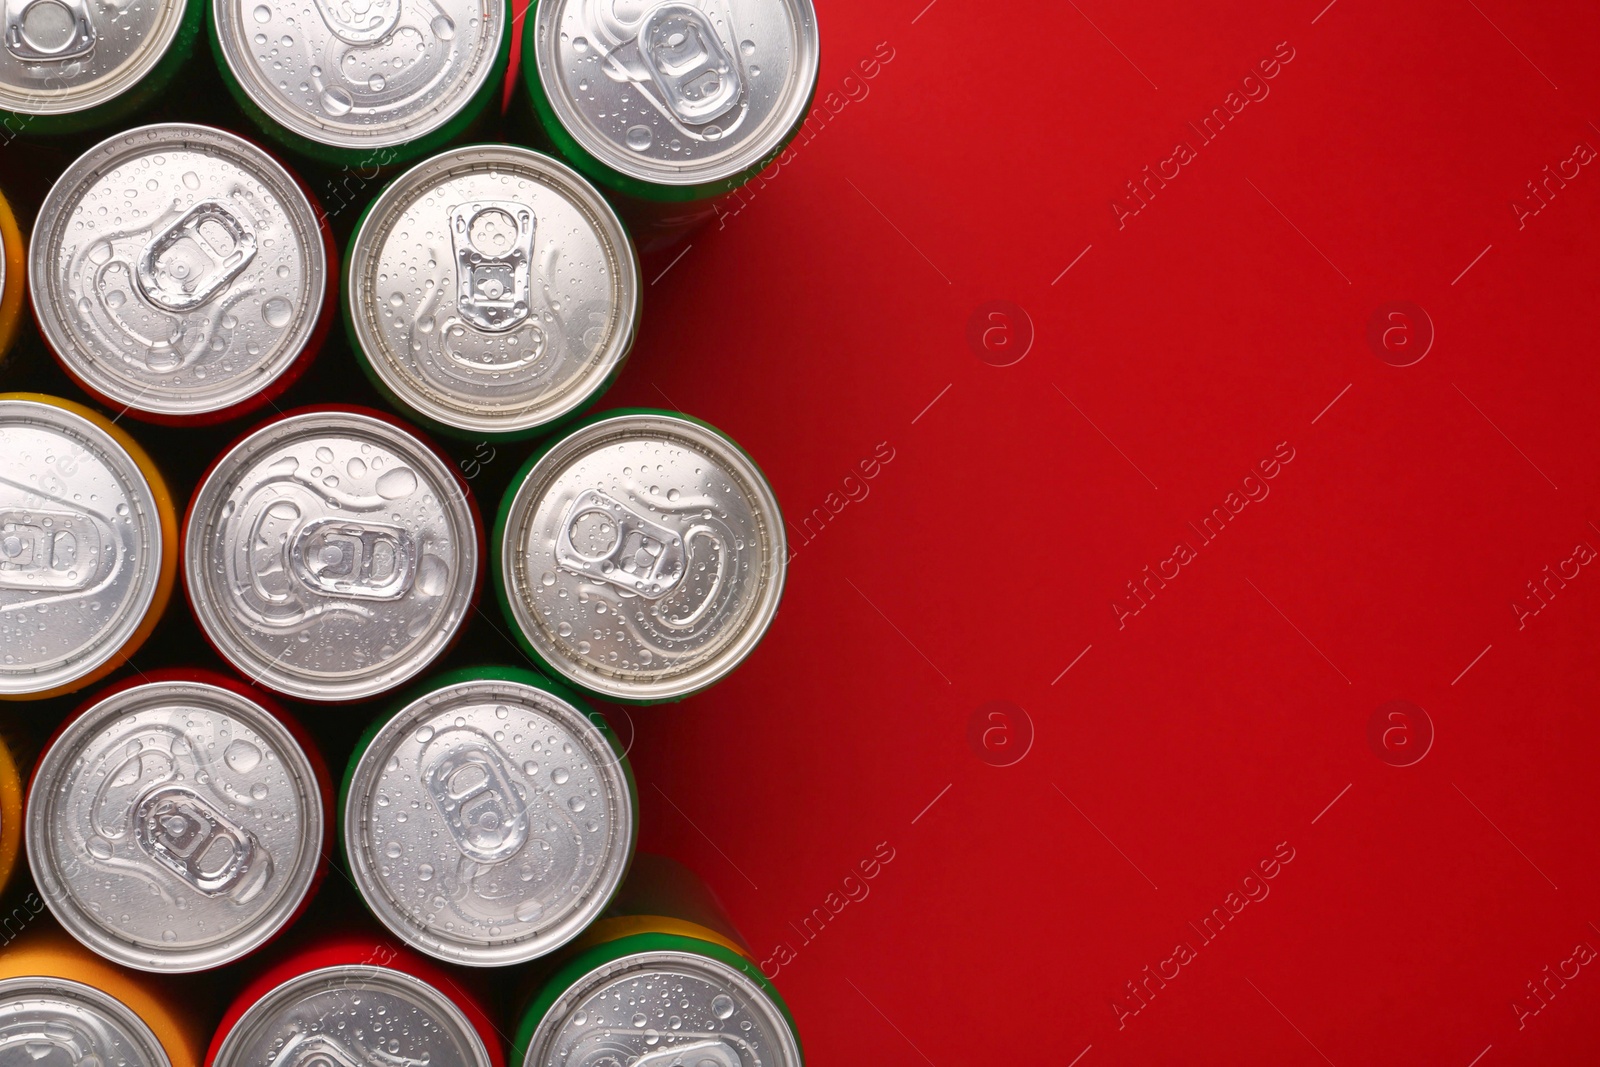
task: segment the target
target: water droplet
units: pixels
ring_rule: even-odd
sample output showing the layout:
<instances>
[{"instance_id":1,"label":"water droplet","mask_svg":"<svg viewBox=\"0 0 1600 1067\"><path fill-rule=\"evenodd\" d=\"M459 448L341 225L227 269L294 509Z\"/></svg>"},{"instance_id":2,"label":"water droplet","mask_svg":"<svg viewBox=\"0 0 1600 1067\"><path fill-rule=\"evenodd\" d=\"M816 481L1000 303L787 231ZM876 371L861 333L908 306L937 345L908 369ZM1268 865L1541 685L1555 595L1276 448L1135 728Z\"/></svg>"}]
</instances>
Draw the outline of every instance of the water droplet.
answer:
<instances>
[{"instance_id":1,"label":"water droplet","mask_svg":"<svg viewBox=\"0 0 1600 1067\"><path fill-rule=\"evenodd\" d=\"M163 941L171 943L177 941L177 936L175 930L164 930L161 936Z\"/></svg>"},{"instance_id":2,"label":"water droplet","mask_svg":"<svg viewBox=\"0 0 1600 1067\"><path fill-rule=\"evenodd\" d=\"M718 1019L726 1020L734 1013L735 1005L731 997L724 994L718 994L712 999L711 1004L712 1011Z\"/></svg>"},{"instance_id":3,"label":"water droplet","mask_svg":"<svg viewBox=\"0 0 1600 1067\"><path fill-rule=\"evenodd\" d=\"M262 754L258 747L247 741L239 739L230 743L225 750L224 759L228 767L241 774L250 772L261 762Z\"/></svg>"},{"instance_id":4,"label":"water droplet","mask_svg":"<svg viewBox=\"0 0 1600 1067\"><path fill-rule=\"evenodd\" d=\"M746 39L740 42L740 46L741 52L745 55L750 55L754 53L756 48L755 43L751 40Z\"/></svg>"},{"instance_id":5,"label":"water droplet","mask_svg":"<svg viewBox=\"0 0 1600 1067\"><path fill-rule=\"evenodd\" d=\"M627 146L631 149L642 152L649 149L653 141L652 131L644 125L636 125L629 128L625 138Z\"/></svg>"},{"instance_id":6,"label":"water droplet","mask_svg":"<svg viewBox=\"0 0 1600 1067\"><path fill-rule=\"evenodd\" d=\"M648 1024L648 1017L643 1013L636 1013L632 1018L632 1024L635 1028L642 1029Z\"/></svg>"},{"instance_id":7,"label":"water droplet","mask_svg":"<svg viewBox=\"0 0 1600 1067\"><path fill-rule=\"evenodd\" d=\"M258 783L251 787L250 793L251 797L258 801L264 800L267 796L269 792L268 786L263 783Z\"/></svg>"},{"instance_id":8,"label":"water droplet","mask_svg":"<svg viewBox=\"0 0 1600 1067\"><path fill-rule=\"evenodd\" d=\"M517 921L527 923L535 921L541 914L544 909L542 903L535 899L529 899L517 904L513 914Z\"/></svg>"},{"instance_id":9,"label":"water droplet","mask_svg":"<svg viewBox=\"0 0 1600 1067\"><path fill-rule=\"evenodd\" d=\"M262 316L267 325L279 330L288 324L292 316L292 308L288 301L282 298L275 297L266 301L262 307Z\"/></svg>"},{"instance_id":10,"label":"water droplet","mask_svg":"<svg viewBox=\"0 0 1600 1067\"><path fill-rule=\"evenodd\" d=\"M354 101L346 90L339 86L331 86L324 89L320 95L320 101L324 111L329 115L335 117L341 117L349 113L354 108Z\"/></svg>"},{"instance_id":11,"label":"water droplet","mask_svg":"<svg viewBox=\"0 0 1600 1067\"><path fill-rule=\"evenodd\" d=\"M106 293L104 297L104 302L107 307L113 309L121 307L126 301L126 294L120 290L113 290Z\"/></svg>"},{"instance_id":12,"label":"water droplet","mask_svg":"<svg viewBox=\"0 0 1600 1067\"><path fill-rule=\"evenodd\" d=\"M430 23L430 28L434 36L441 41L451 41L455 35L455 23L447 16L441 13L433 18Z\"/></svg>"},{"instance_id":13,"label":"water droplet","mask_svg":"<svg viewBox=\"0 0 1600 1067\"><path fill-rule=\"evenodd\" d=\"M391 859L397 859L402 855L403 851L401 844L397 841L392 841L384 848L384 854Z\"/></svg>"},{"instance_id":14,"label":"water droplet","mask_svg":"<svg viewBox=\"0 0 1600 1067\"><path fill-rule=\"evenodd\" d=\"M558 785L565 785L570 779L570 773L566 767L558 767L552 772L551 777L553 782Z\"/></svg>"},{"instance_id":15,"label":"water droplet","mask_svg":"<svg viewBox=\"0 0 1600 1067\"><path fill-rule=\"evenodd\" d=\"M263 5L257 5L253 11L253 17L257 23L265 23L271 20L272 14L270 7Z\"/></svg>"},{"instance_id":16,"label":"water droplet","mask_svg":"<svg viewBox=\"0 0 1600 1067\"><path fill-rule=\"evenodd\" d=\"M87 840L87 849L92 856L101 859L108 859L112 854L112 848L109 841L99 836L93 836Z\"/></svg>"},{"instance_id":17,"label":"water droplet","mask_svg":"<svg viewBox=\"0 0 1600 1067\"><path fill-rule=\"evenodd\" d=\"M435 871L434 866L424 863L418 867L417 872L418 879L423 882L429 881L434 877Z\"/></svg>"},{"instance_id":18,"label":"water droplet","mask_svg":"<svg viewBox=\"0 0 1600 1067\"><path fill-rule=\"evenodd\" d=\"M417 732L415 736L419 743L425 744L433 738L435 733L431 727L423 726Z\"/></svg>"},{"instance_id":19,"label":"water droplet","mask_svg":"<svg viewBox=\"0 0 1600 1067\"><path fill-rule=\"evenodd\" d=\"M450 570L447 564L437 556L430 553L424 556L419 565L415 588L423 595L433 597L441 595L448 589Z\"/></svg>"},{"instance_id":20,"label":"water droplet","mask_svg":"<svg viewBox=\"0 0 1600 1067\"><path fill-rule=\"evenodd\" d=\"M572 45L573 51L581 55L588 52L590 45L586 38L581 36L573 39Z\"/></svg>"},{"instance_id":21,"label":"water droplet","mask_svg":"<svg viewBox=\"0 0 1600 1067\"><path fill-rule=\"evenodd\" d=\"M573 813L580 813L586 808L586 803L582 797L574 796L568 799L567 805Z\"/></svg>"},{"instance_id":22,"label":"water droplet","mask_svg":"<svg viewBox=\"0 0 1600 1067\"><path fill-rule=\"evenodd\" d=\"M382 474L376 481L375 489L380 497L390 500L402 498L409 495L417 488L418 482L414 473L407 467L397 467Z\"/></svg>"}]
</instances>

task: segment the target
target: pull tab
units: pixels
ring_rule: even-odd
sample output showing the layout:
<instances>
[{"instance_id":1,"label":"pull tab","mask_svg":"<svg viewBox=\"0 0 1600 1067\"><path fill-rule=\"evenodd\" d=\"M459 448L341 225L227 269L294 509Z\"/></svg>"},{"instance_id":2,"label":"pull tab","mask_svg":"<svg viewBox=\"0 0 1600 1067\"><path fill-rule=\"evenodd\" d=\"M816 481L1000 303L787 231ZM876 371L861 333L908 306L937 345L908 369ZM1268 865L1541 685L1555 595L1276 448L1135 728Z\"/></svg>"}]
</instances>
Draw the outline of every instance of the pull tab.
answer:
<instances>
[{"instance_id":1,"label":"pull tab","mask_svg":"<svg viewBox=\"0 0 1600 1067\"><path fill-rule=\"evenodd\" d=\"M743 89L742 75L734 57L725 47L706 13L688 3L664 3L651 10L641 25L638 40L643 63L667 105L682 123L692 126L704 125L726 113L737 103Z\"/></svg>"},{"instance_id":2,"label":"pull tab","mask_svg":"<svg viewBox=\"0 0 1600 1067\"><path fill-rule=\"evenodd\" d=\"M390 33L399 19L401 12L399 0L315 0L315 5L335 36L351 45L369 45L379 41Z\"/></svg>"},{"instance_id":3,"label":"pull tab","mask_svg":"<svg viewBox=\"0 0 1600 1067\"><path fill-rule=\"evenodd\" d=\"M230 894L239 902L247 901L264 887L273 867L251 833L233 823L200 796L185 787L167 784L152 790L141 799L135 812L136 838L143 851L206 897Z\"/></svg>"},{"instance_id":4,"label":"pull tab","mask_svg":"<svg viewBox=\"0 0 1600 1067\"><path fill-rule=\"evenodd\" d=\"M296 576L314 591L335 596L377 600L395 600L410 590L416 571L416 547L408 531L397 527L357 522L341 518L324 518L307 523L298 532L288 554Z\"/></svg>"},{"instance_id":5,"label":"pull tab","mask_svg":"<svg viewBox=\"0 0 1600 1067\"><path fill-rule=\"evenodd\" d=\"M457 734L465 735L466 740L433 762L424 774L427 791L445 820L448 829L464 856L481 863L498 863L515 854L525 842L529 831L526 804L514 786L510 769L493 743L472 730L456 730L443 733L435 744L448 743Z\"/></svg>"},{"instance_id":6,"label":"pull tab","mask_svg":"<svg viewBox=\"0 0 1600 1067\"><path fill-rule=\"evenodd\" d=\"M617 587L650 600L660 599L676 587L685 573L687 558L682 538L672 530L640 514L614 498L597 490L585 490L573 501L559 531L556 547L556 562L564 569Z\"/></svg>"},{"instance_id":7,"label":"pull tab","mask_svg":"<svg viewBox=\"0 0 1600 1067\"><path fill-rule=\"evenodd\" d=\"M492 332L510 330L528 319L530 312L531 267L536 219L528 205L507 201L483 201L459 205L451 210L451 231L457 278L457 307L462 318L479 329Z\"/></svg>"},{"instance_id":8,"label":"pull tab","mask_svg":"<svg viewBox=\"0 0 1600 1067\"><path fill-rule=\"evenodd\" d=\"M719 1039L710 1039L656 1050L645 1054L632 1061L629 1067L741 1067L742 1061L737 1051Z\"/></svg>"},{"instance_id":9,"label":"pull tab","mask_svg":"<svg viewBox=\"0 0 1600 1067\"><path fill-rule=\"evenodd\" d=\"M153 303L171 312L186 312L205 303L242 272L256 254L256 238L233 213L217 201L204 201L194 206L146 246L137 263L137 281L142 294Z\"/></svg>"},{"instance_id":10,"label":"pull tab","mask_svg":"<svg viewBox=\"0 0 1600 1067\"><path fill-rule=\"evenodd\" d=\"M88 515L50 511L0 511L0 589L61 592L80 590L90 585L99 573L103 546L113 543L111 531L98 520Z\"/></svg>"},{"instance_id":11,"label":"pull tab","mask_svg":"<svg viewBox=\"0 0 1600 1067\"><path fill-rule=\"evenodd\" d=\"M15 58L27 62L62 61L82 57L93 50L97 39L95 28L90 20L88 0L5 0L5 47Z\"/></svg>"}]
</instances>

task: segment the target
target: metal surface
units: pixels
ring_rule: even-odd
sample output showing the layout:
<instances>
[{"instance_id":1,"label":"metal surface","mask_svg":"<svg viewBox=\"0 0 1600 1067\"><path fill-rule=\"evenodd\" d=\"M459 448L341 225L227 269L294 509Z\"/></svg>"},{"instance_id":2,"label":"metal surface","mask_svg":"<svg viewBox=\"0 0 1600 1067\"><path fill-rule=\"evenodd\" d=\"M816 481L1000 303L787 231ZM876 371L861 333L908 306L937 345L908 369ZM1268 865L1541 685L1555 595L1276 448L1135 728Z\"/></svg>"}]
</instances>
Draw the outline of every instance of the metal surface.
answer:
<instances>
[{"instance_id":1,"label":"metal surface","mask_svg":"<svg viewBox=\"0 0 1600 1067\"><path fill-rule=\"evenodd\" d=\"M500 562L512 615L532 647L556 670L575 683L612 698L644 701L674 699L703 688L729 673L758 643L775 613L782 589L787 553L777 502L759 469L725 437L697 422L671 414L618 414L585 426L557 443L531 469L510 503Z\"/></svg>"},{"instance_id":2,"label":"metal surface","mask_svg":"<svg viewBox=\"0 0 1600 1067\"><path fill-rule=\"evenodd\" d=\"M685 952L654 951L633 954L603 965L580 978L555 1001L535 1030L524 1062L513 1067L709 1067L798 1067L802 1063L798 1043L782 1012L747 975L715 959Z\"/></svg>"},{"instance_id":3,"label":"metal surface","mask_svg":"<svg viewBox=\"0 0 1600 1067\"><path fill-rule=\"evenodd\" d=\"M212 1067L256 1067L263 1064L291 1067L488 1067L489 1057L482 1040L458 1007L436 989L407 974L376 966L346 965L320 969L292 978L264 995L239 1018L220 1044Z\"/></svg>"},{"instance_id":4,"label":"metal surface","mask_svg":"<svg viewBox=\"0 0 1600 1067\"><path fill-rule=\"evenodd\" d=\"M42 207L31 250L33 306L47 340L76 376L112 401L143 411L178 417L226 409L250 399L280 376L300 357L317 324L327 286L327 252L313 207L292 177L266 153L231 133L204 126L173 124L139 128L106 140L77 160L55 184Z\"/></svg>"},{"instance_id":5,"label":"metal surface","mask_svg":"<svg viewBox=\"0 0 1600 1067\"><path fill-rule=\"evenodd\" d=\"M493 0L211 0L215 28L226 66L250 99L271 119L294 134L323 145L355 149L392 147L416 139L453 119L482 88L495 65L507 28L507 5Z\"/></svg>"},{"instance_id":6,"label":"metal surface","mask_svg":"<svg viewBox=\"0 0 1600 1067\"><path fill-rule=\"evenodd\" d=\"M118 653L141 625L159 586L162 537L156 499L137 464L118 442L88 419L62 408L32 400L0 398L0 694L39 693L84 677Z\"/></svg>"},{"instance_id":7,"label":"metal surface","mask_svg":"<svg viewBox=\"0 0 1600 1067\"><path fill-rule=\"evenodd\" d=\"M121 1002L93 987L65 979L40 976L0 980L0 1067L169 1067L170 1060L149 1027Z\"/></svg>"},{"instance_id":8,"label":"metal surface","mask_svg":"<svg viewBox=\"0 0 1600 1067\"><path fill-rule=\"evenodd\" d=\"M0 0L4 23L0 46L0 109L29 115L56 115L77 112L111 100L132 88L160 62L174 40L185 12L185 0L127 0L118 4L104 0Z\"/></svg>"},{"instance_id":9,"label":"metal surface","mask_svg":"<svg viewBox=\"0 0 1600 1067\"><path fill-rule=\"evenodd\" d=\"M804 114L817 74L819 38L811 0L669 0L657 3L602 0L548 0L537 5L533 63L560 122L586 151L614 170L634 179L670 186L697 185L731 178L754 166L775 150Z\"/></svg>"},{"instance_id":10,"label":"metal surface","mask_svg":"<svg viewBox=\"0 0 1600 1067\"><path fill-rule=\"evenodd\" d=\"M419 413L449 427L487 433L520 431L548 423L583 406L620 366L633 344L641 302L637 263L628 236L613 211L581 175L545 156L511 146L482 146L449 151L412 169L385 190L368 213L352 244L348 289L356 341L385 387Z\"/></svg>"},{"instance_id":11,"label":"metal surface","mask_svg":"<svg viewBox=\"0 0 1600 1067\"><path fill-rule=\"evenodd\" d=\"M361 756L351 780L342 824L352 872L362 895L383 922L410 945L443 960L472 965L506 965L542 956L576 937L603 910L620 883L631 858L635 833L629 778L604 735L580 710L546 691L513 682L484 679L451 684L410 704L379 731Z\"/></svg>"},{"instance_id":12,"label":"metal surface","mask_svg":"<svg viewBox=\"0 0 1600 1067\"><path fill-rule=\"evenodd\" d=\"M419 673L447 647L471 607L480 558L474 514L448 466L421 441L386 420L353 412L313 411L268 423L223 456L197 492L186 534L184 564L187 586L198 621L221 653L250 678L289 695L309 700L356 700L387 691Z\"/></svg>"}]
</instances>

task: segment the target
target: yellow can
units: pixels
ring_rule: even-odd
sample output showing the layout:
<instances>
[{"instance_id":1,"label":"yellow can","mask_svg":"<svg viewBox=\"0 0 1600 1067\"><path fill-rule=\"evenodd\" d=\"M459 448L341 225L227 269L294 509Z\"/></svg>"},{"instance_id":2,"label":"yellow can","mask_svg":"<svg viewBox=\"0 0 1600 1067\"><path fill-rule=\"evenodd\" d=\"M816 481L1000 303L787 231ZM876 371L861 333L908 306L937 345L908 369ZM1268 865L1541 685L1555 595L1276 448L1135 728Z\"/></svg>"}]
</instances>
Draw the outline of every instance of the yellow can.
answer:
<instances>
[{"instance_id":1,"label":"yellow can","mask_svg":"<svg viewBox=\"0 0 1600 1067\"><path fill-rule=\"evenodd\" d=\"M0 245L4 245L0 258L0 361L6 355L15 339L21 323L26 285L26 242L13 213L3 194L0 194Z\"/></svg>"}]
</instances>

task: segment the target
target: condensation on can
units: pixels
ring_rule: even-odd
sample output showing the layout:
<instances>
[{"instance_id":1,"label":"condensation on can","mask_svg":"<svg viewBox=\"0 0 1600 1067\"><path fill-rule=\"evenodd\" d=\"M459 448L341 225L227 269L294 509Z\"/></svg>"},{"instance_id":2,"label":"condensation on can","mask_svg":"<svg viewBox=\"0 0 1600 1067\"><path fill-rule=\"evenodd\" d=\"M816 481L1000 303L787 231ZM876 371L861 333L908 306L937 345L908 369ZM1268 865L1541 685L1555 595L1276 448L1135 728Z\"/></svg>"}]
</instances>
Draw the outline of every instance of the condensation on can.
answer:
<instances>
[{"instance_id":1,"label":"condensation on can","mask_svg":"<svg viewBox=\"0 0 1600 1067\"><path fill-rule=\"evenodd\" d=\"M63 369L91 394L137 418L174 424L217 422L255 410L285 390L307 366L327 325L336 286L332 242L324 221L295 177L258 146L222 129L190 124L164 124L121 132L87 151L59 178L44 201L31 250L32 302L41 331Z\"/></svg>"},{"instance_id":2,"label":"condensation on can","mask_svg":"<svg viewBox=\"0 0 1600 1067\"><path fill-rule=\"evenodd\" d=\"M787 561L786 539L777 501L760 469L725 435L701 422L673 412L626 410L597 415L535 454L513 480L500 508L491 555L497 570L495 589L520 644L561 678L603 698L632 704L678 700L713 684L735 669L758 644L778 609Z\"/></svg>"},{"instance_id":3,"label":"condensation on can","mask_svg":"<svg viewBox=\"0 0 1600 1067\"><path fill-rule=\"evenodd\" d=\"M130 658L152 631L166 605L176 573L177 521L166 485L146 453L125 431L85 406L43 394L9 393L0 395L0 541L0 693L0 699L35 699L74 691L106 675Z\"/></svg>"},{"instance_id":4,"label":"condensation on can","mask_svg":"<svg viewBox=\"0 0 1600 1067\"><path fill-rule=\"evenodd\" d=\"M433 447L397 420L365 409L325 407L290 413L258 426L225 451L199 483L185 520L185 590L202 630L221 655L253 681L299 700L347 702L385 694L415 677L450 647L475 604L480 579L481 529L475 505L456 471Z\"/></svg>"},{"instance_id":5,"label":"condensation on can","mask_svg":"<svg viewBox=\"0 0 1600 1067\"><path fill-rule=\"evenodd\" d=\"M619 218L587 180L565 165L533 151L503 144L454 149L421 163L394 181L364 214L346 256L347 320L352 345L373 383L396 404L434 428L460 437L519 438L539 433L586 406L615 379L634 342L642 303L636 254Z\"/></svg>"}]
</instances>

